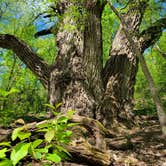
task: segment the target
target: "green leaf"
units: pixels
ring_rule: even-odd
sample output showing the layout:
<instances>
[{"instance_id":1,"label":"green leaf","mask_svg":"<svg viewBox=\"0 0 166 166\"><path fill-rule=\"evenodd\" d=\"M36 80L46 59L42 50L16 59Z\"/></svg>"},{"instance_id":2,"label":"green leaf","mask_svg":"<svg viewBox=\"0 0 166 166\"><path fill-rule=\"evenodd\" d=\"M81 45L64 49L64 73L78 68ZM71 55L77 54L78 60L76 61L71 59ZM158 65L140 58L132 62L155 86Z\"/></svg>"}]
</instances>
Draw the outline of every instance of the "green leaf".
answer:
<instances>
[{"instance_id":1,"label":"green leaf","mask_svg":"<svg viewBox=\"0 0 166 166\"><path fill-rule=\"evenodd\" d=\"M39 148L41 149L35 149L35 152L42 153L48 153L48 149L44 148Z\"/></svg>"},{"instance_id":2,"label":"green leaf","mask_svg":"<svg viewBox=\"0 0 166 166\"><path fill-rule=\"evenodd\" d=\"M38 159L42 159L42 153L38 152L34 152L33 155L34 153L34 158Z\"/></svg>"},{"instance_id":3,"label":"green leaf","mask_svg":"<svg viewBox=\"0 0 166 166\"><path fill-rule=\"evenodd\" d=\"M55 105L56 110L58 108L59 108L62 104L63 103L59 103Z\"/></svg>"},{"instance_id":4,"label":"green leaf","mask_svg":"<svg viewBox=\"0 0 166 166\"><path fill-rule=\"evenodd\" d=\"M18 93L19 91L19 90L15 88L11 88L11 89L8 93L8 95L14 93Z\"/></svg>"},{"instance_id":5,"label":"green leaf","mask_svg":"<svg viewBox=\"0 0 166 166\"><path fill-rule=\"evenodd\" d=\"M70 111L67 111L67 115L70 116L71 116L77 111L72 110L68 110Z\"/></svg>"},{"instance_id":6,"label":"green leaf","mask_svg":"<svg viewBox=\"0 0 166 166\"><path fill-rule=\"evenodd\" d=\"M17 135L18 138L19 136L20 140L23 140L30 137L31 135L31 133L30 132L24 133L26 132L18 132Z\"/></svg>"},{"instance_id":7,"label":"green leaf","mask_svg":"<svg viewBox=\"0 0 166 166\"><path fill-rule=\"evenodd\" d=\"M38 123L37 128L41 129L42 128L48 127L49 123L42 123L44 124L39 124Z\"/></svg>"},{"instance_id":8,"label":"green leaf","mask_svg":"<svg viewBox=\"0 0 166 166\"><path fill-rule=\"evenodd\" d=\"M12 142L2 142L1 141L0 146L10 146L8 147L12 146L9 144Z\"/></svg>"},{"instance_id":9,"label":"green leaf","mask_svg":"<svg viewBox=\"0 0 166 166\"><path fill-rule=\"evenodd\" d=\"M58 163L61 161L61 157L56 154L57 153L52 154L48 153L46 157L46 159L53 162Z\"/></svg>"},{"instance_id":10,"label":"green leaf","mask_svg":"<svg viewBox=\"0 0 166 166\"><path fill-rule=\"evenodd\" d=\"M5 148L1 150L0 151L0 158L5 158L6 156L6 154L5 154L8 150L9 149Z\"/></svg>"},{"instance_id":11,"label":"green leaf","mask_svg":"<svg viewBox=\"0 0 166 166\"><path fill-rule=\"evenodd\" d=\"M7 159L0 161L0 166L12 166L12 161L8 159Z\"/></svg>"},{"instance_id":12,"label":"green leaf","mask_svg":"<svg viewBox=\"0 0 166 166\"><path fill-rule=\"evenodd\" d=\"M57 125L58 134L59 133L62 131L66 130L67 128L67 123L63 124L65 123L60 123L62 124Z\"/></svg>"},{"instance_id":13,"label":"green leaf","mask_svg":"<svg viewBox=\"0 0 166 166\"><path fill-rule=\"evenodd\" d=\"M44 104L44 106L48 107L55 110L57 108L53 106L54 105L48 104Z\"/></svg>"},{"instance_id":14,"label":"green leaf","mask_svg":"<svg viewBox=\"0 0 166 166\"><path fill-rule=\"evenodd\" d=\"M45 148L35 149L35 152L44 153L48 153L49 148L53 147L52 146L51 144L44 147Z\"/></svg>"},{"instance_id":15,"label":"green leaf","mask_svg":"<svg viewBox=\"0 0 166 166\"><path fill-rule=\"evenodd\" d=\"M0 89L0 94L1 96L5 97L9 94L6 93L8 92L2 89Z\"/></svg>"},{"instance_id":16,"label":"green leaf","mask_svg":"<svg viewBox=\"0 0 166 166\"><path fill-rule=\"evenodd\" d=\"M22 127L14 129L14 131L12 133L12 138L11 136L12 140L13 141L17 138L19 133L22 129Z\"/></svg>"},{"instance_id":17,"label":"green leaf","mask_svg":"<svg viewBox=\"0 0 166 166\"><path fill-rule=\"evenodd\" d=\"M36 140L33 142L32 141L32 146L34 149L44 141L42 139L38 139Z\"/></svg>"},{"instance_id":18,"label":"green leaf","mask_svg":"<svg viewBox=\"0 0 166 166\"><path fill-rule=\"evenodd\" d=\"M64 148L62 146L56 145L56 148L59 150L57 151L64 152L68 155L71 156L71 154Z\"/></svg>"},{"instance_id":19,"label":"green leaf","mask_svg":"<svg viewBox=\"0 0 166 166\"><path fill-rule=\"evenodd\" d=\"M50 143L55 136L55 130L48 130L45 135L45 137L46 141Z\"/></svg>"},{"instance_id":20,"label":"green leaf","mask_svg":"<svg viewBox=\"0 0 166 166\"><path fill-rule=\"evenodd\" d=\"M68 138L61 138L60 142L64 144L66 144L70 143L70 139Z\"/></svg>"},{"instance_id":21,"label":"green leaf","mask_svg":"<svg viewBox=\"0 0 166 166\"><path fill-rule=\"evenodd\" d=\"M67 132L66 130L66 136L71 136L72 135L72 131L68 130Z\"/></svg>"},{"instance_id":22,"label":"green leaf","mask_svg":"<svg viewBox=\"0 0 166 166\"><path fill-rule=\"evenodd\" d=\"M53 111L54 116L57 116L59 113L60 112Z\"/></svg>"},{"instance_id":23,"label":"green leaf","mask_svg":"<svg viewBox=\"0 0 166 166\"><path fill-rule=\"evenodd\" d=\"M2 89L0 89L0 95L4 97L6 97L10 94L19 92L19 90L15 88L12 88L10 91L6 91Z\"/></svg>"},{"instance_id":24,"label":"green leaf","mask_svg":"<svg viewBox=\"0 0 166 166\"><path fill-rule=\"evenodd\" d=\"M70 119L69 118L65 116L62 116L58 119L58 123L68 123L66 122Z\"/></svg>"},{"instance_id":25,"label":"green leaf","mask_svg":"<svg viewBox=\"0 0 166 166\"><path fill-rule=\"evenodd\" d=\"M30 143L24 143L20 142L22 143L17 144L14 148L11 153L10 158L14 166L22 159L28 154L28 150L30 146Z\"/></svg>"}]
</instances>

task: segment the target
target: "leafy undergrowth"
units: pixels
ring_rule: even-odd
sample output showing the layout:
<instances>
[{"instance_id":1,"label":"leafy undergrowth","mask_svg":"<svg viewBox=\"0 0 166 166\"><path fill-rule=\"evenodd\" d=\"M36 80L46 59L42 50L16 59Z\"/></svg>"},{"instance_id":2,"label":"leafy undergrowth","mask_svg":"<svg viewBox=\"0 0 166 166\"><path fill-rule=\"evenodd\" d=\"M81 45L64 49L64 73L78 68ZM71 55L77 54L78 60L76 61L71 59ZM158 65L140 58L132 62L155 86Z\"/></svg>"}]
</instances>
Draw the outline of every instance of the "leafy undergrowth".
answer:
<instances>
[{"instance_id":1,"label":"leafy undergrowth","mask_svg":"<svg viewBox=\"0 0 166 166\"><path fill-rule=\"evenodd\" d=\"M111 150L111 154L112 152L114 160L116 161L114 165L117 166L129 166L127 165L136 166L165 166L166 164L166 138L163 137L160 128L159 124L157 120L153 120L151 119L141 124L141 128L135 128L131 130L126 133L130 136L130 142L132 146L131 149L119 150ZM121 136L118 136L120 137L115 139L117 140L112 140L116 143L120 140Z\"/></svg>"},{"instance_id":2,"label":"leafy undergrowth","mask_svg":"<svg viewBox=\"0 0 166 166\"><path fill-rule=\"evenodd\" d=\"M143 118L145 119L141 119L141 123L140 127L135 127L129 130L123 129L121 128L122 130L120 134L116 137L109 139L109 140L113 146L109 148L111 149L110 150L106 152L111 154L113 159L114 159L113 166L165 166L166 164L166 138L163 137L160 128L159 124L157 119L149 118ZM44 161L36 160L30 157L31 158L24 158L26 159L21 161L24 166L32 166L47 165L47 161L45 159ZM125 137L129 142L129 143L126 147ZM69 166L73 165L71 163L66 163L68 164L64 166ZM79 166L79 164L75 164L75 166ZM124 147L122 146L124 141ZM51 164L53 166L57 164ZM85 164L85 166L89 166L87 165Z\"/></svg>"},{"instance_id":3,"label":"leafy undergrowth","mask_svg":"<svg viewBox=\"0 0 166 166\"><path fill-rule=\"evenodd\" d=\"M157 119L150 119L152 120L147 119L143 119L142 122L141 127L136 127L131 130L125 130L125 135L129 136L131 146L125 147L122 149L116 150L112 148L109 152L112 156L114 160L113 166L165 166L166 164L166 138L163 137L160 128L159 124ZM124 132L123 130L123 134L119 134L118 138L113 138L111 143L117 145L118 143L121 144L121 140L123 143L124 139ZM32 160L32 166L37 166L40 164ZM90 166L92 165L80 164L74 164L74 166L80 166L78 165L85 166ZM70 166L74 163L64 163L64 166ZM24 166L28 163L27 161Z\"/></svg>"},{"instance_id":4,"label":"leafy undergrowth","mask_svg":"<svg viewBox=\"0 0 166 166\"><path fill-rule=\"evenodd\" d=\"M69 129L76 124L68 122L72 115L73 115L74 111L70 110L65 115L54 111L53 112L56 117L55 119L51 120L46 120L41 122L36 125L36 122L31 123L31 129L29 129L28 125L21 119L17 120L18 123L24 125L14 129L11 135L11 137L12 141L4 142L0 142L0 166L15 166L20 164L22 165L25 163L30 166L32 161L36 161L45 165L46 166L51 166L53 162L54 163L60 163L62 159L65 159L70 158L70 154L68 152L64 147L65 145L69 144L71 135L72 135L72 131ZM0 131L3 138L3 133L1 132L5 130L0 130Z\"/></svg>"}]
</instances>

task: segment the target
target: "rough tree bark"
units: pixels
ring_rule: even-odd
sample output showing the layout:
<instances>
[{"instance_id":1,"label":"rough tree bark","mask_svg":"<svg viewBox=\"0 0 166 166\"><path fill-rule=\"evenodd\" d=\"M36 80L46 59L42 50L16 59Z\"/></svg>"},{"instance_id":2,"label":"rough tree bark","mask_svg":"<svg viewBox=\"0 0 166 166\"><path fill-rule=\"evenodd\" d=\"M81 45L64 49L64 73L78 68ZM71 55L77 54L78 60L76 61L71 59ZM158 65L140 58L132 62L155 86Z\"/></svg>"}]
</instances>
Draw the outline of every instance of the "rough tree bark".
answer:
<instances>
[{"instance_id":1,"label":"rough tree bark","mask_svg":"<svg viewBox=\"0 0 166 166\"><path fill-rule=\"evenodd\" d=\"M7 49L9 49L13 51L18 56L20 60L24 62L27 66L39 79L45 88L48 89L48 80L50 72L49 73L49 68L48 64L33 51L26 43L14 36L9 34L0 34L0 47Z\"/></svg>"},{"instance_id":2,"label":"rough tree bark","mask_svg":"<svg viewBox=\"0 0 166 166\"><path fill-rule=\"evenodd\" d=\"M104 5L99 0L91 1L84 1L80 2L76 1L66 2L68 1L61 0L58 4L60 13L62 13L63 17L60 23L57 35L57 39L58 53L54 66L51 71L49 95L51 104L62 102L61 110L65 112L70 109L76 110L77 114L86 116L94 118L96 106L99 102L102 96L103 90L102 78L101 74L102 68L102 44L101 21L101 16ZM76 19L75 17L69 13L72 13L73 6L76 6L76 10L79 14Z\"/></svg>"},{"instance_id":3,"label":"rough tree bark","mask_svg":"<svg viewBox=\"0 0 166 166\"><path fill-rule=\"evenodd\" d=\"M106 126L110 126L114 122L118 121L119 117L120 119L133 120L133 113L134 101L133 99L135 80L138 67L138 59L134 53L129 49L129 43L122 29L122 25L121 24L117 32L112 44L110 51L110 57L105 66L103 72L105 91L103 102L100 113L98 119L102 121ZM128 10L123 16L125 21L130 29L130 33L134 32L134 34L139 34L139 29L145 9L146 9L148 1L139 1L132 1L127 5Z\"/></svg>"},{"instance_id":4,"label":"rough tree bark","mask_svg":"<svg viewBox=\"0 0 166 166\"><path fill-rule=\"evenodd\" d=\"M143 72L148 82L149 86L152 96L153 99L156 106L157 111L159 120L162 130L163 135L166 135L166 115L164 111L164 108L161 102L157 89L156 89L154 81L148 68L144 57L141 52L142 50L139 44L138 38L135 42L133 39L133 35L135 38L135 34L133 32L132 34L130 33L128 28L129 28L123 17L123 15L122 17L109 0L109 4L111 8L117 16L121 22L123 31L129 43L129 49L133 52L131 53L135 54L137 58L138 57Z\"/></svg>"}]
</instances>

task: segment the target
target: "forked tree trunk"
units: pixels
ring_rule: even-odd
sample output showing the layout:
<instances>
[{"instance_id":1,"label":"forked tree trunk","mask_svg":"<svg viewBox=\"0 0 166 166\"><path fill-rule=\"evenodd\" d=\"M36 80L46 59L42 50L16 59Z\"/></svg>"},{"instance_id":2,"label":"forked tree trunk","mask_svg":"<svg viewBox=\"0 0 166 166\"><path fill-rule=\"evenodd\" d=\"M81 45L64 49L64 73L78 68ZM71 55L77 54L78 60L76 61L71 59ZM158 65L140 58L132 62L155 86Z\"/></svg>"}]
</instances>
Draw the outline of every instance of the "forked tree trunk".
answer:
<instances>
[{"instance_id":1,"label":"forked tree trunk","mask_svg":"<svg viewBox=\"0 0 166 166\"><path fill-rule=\"evenodd\" d=\"M136 76L138 67L138 58L132 52L129 48L129 44L127 39L122 29L122 26L120 25L119 29L113 41L112 47L110 51L110 57L105 66L103 73L104 78L105 92L102 105L100 108L98 119L104 123L107 127L111 126L113 122L116 122L120 120L127 120L129 124L129 120L133 120L134 97L133 99L135 80ZM139 28L142 18L142 16L146 7L146 3L141 3L138 1L134 1L129 4L128 8L128 12L124 16L125 21L130 29L135 35L139 32ZM133 36L133 38L137 38Z\"/></svg>"},{"instance_id":2,"label":"forked tree trunk","mask_svg":"<svg viewBox=\"0 0 166 166\"><path fill-rule=\"evenodd\" d=\"M59 29L57 35L58 54L54 66L51 70L49 91L50 101L53 105L57 103L62 102L61 110L64 112L71 109L76 111L77 114L86 116L100 120L105 126L110 127L113 122L119 120L119 118L128 120L133 118L133 105L134 107L133 99L135 80L138 67L138 58L133 54L129 48L129 44L122 30L121 25L118 31L113 42L110 52L110 58L106 64L104 70L102 70L102 42L101 19L102 12L104 5L99 0L91 1L75 2L77 1L68 2L61 0L58 5L61 13L63 16L59 24ZM139 28L146 5L146 3L140 3L140 1L135 1L128 5L128 12L124 15L125 20L131 28L132 32L139 32ZM78 13L77 17L73 16L73 6Z\"/></svg>"},{"instance_id":3,"label":"forked tree trunk","mask_svg":"<svg viewBox=\"0 0 166 166\"><path fill-rule=\"evenodd\" d=\"M102 96L103 91L103 87L101 75L102 67L102 45L101 22L101 14L104 6L97 0L92 2L93 1L73 1L69 2L62 0L58 3L60 11L63 15L62 20L60 20L57 36L58 55L57 56L54 67L52 69L50 77L49 93L50 99L50 103L54 105L57 103L62 102L61 110L65 112L66 111L71 109L76 110L76 114L83 115L94 118L96 106L99 102ZM73 10L74 8L78 16L74 16Z\"/></svg>"},{"instance_id":4,"label":"forked tree trunk","mask_svg":"<svg viewBox=\"0 0 166 166\"><path fill-rule=\"evenodd\" d=\"M109 128L113 122L122 119L132 120L133 116L133 98L135 79L138 66L138 60L131 50L127 39L123 31L121 25L116 35L110 50L110 57L103 70L102 67L102 38L101 17L106 1L96 0L86 0L78 1L74 0L70 1L64 0L58 0L57 4L58 10L61 16L59 19L58 31L56 36L58 52L54 65L50 67L46 62L35 53L33 51L27 44L16 37L8 34L0 34L0 46L4 48L13 50L17 55L35 74L40 79L44 86L48 90L49 96L50 104L62 103L61 110L65 112L70 109L75 110L77 114L87 116L101 121ZM162 30L166 25L165 18L159 19L156 23L139 34L139 28L148 0L137 0L133 1L129 1L124 17L124 21L128 24L128 28L132 34L136 34L140 35L139 41L141 46L142 52L156 41L161 35ZM136 35L132 39L137 40L138 36Z\"/></svg>"}]
</instances>

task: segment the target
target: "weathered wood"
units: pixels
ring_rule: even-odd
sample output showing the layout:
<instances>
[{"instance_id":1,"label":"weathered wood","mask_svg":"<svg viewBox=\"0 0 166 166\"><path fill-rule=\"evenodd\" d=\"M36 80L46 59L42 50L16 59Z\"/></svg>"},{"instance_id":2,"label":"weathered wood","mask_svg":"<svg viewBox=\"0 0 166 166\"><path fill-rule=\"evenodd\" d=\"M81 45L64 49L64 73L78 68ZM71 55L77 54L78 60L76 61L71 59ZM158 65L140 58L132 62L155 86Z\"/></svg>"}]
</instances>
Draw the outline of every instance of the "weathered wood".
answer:
<instances>
[{"instance_id":1,"label":"weathered wood","mask_svg":"<svg viewBox=\"0 0 166 166\"><path fill-rule=\"evenodd\" d=\"M111 164L113 161L112 155L106 151L104 149L104 151L100 149L96 148L92 146L88 143L87 142L83 142L79 144L78 144L75 146L68 146L67 148L68 150L72 155L74 159L74 161L79 162L88 163L86 164L93 166L91 165L103 166L107 166L111 165Z\"/></svg>"},{"instance_id":2,"label":"weathered wood","mask_svg":"<svg viewBox=\"0 0 166 166\"><path fill-rule=\"evenodd\" d=\"M21 61L25 63L28 68L40 79L43 85L46 89L48 88L49 80L49 66L37 53L33 51L31 47L26 43L18 38L12 35L8 34L0 34L0 47L7 49L9 49L13 51L18 57Z\"/></svg>"},{"instance_id":3,"label":"weathered wood","mask_svg":"<svg viewBox=\"0 0 166 166\"><path fill-rule=\"evenodd\" d=\"M99 121L89 118L81 116L75 115L69 120L74 123L78 123L78 125L74 126L72 130L73 130L73 136L71 142L68 146L64 146L69 152L72 156L71 160L77 163L79 162L89 164L87 165L92 165L105 166L110 165L113 161L111 153L107 153L107 148L105 142L105 137L109 138L116 137L115 133L111 131L106 129ZM54 117L53 119L41 121L42 122L35 122L21 125L20 127L23 129L32 131L32 132L36 131L38 126L42 124L46 124L54 120ZM12 128L7 130L2 128L0 130L0 142L4 141L11 140L10 137L12 132ZM35 132L35 137L39 136Z\"/></svg>"}]
</instances>

